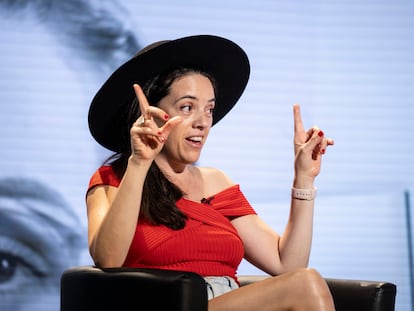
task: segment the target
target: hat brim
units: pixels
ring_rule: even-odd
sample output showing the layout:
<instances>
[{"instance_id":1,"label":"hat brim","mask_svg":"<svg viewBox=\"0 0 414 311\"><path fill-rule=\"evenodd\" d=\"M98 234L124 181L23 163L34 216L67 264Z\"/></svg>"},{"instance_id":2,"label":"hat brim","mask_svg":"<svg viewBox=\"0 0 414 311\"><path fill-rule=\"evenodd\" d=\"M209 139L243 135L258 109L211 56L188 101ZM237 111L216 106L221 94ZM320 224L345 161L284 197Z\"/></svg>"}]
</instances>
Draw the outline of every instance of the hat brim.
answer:
<instances>
[{"instance_id":1,"label":"hat brim","mask_svg":"<svg viewBox=\"0 0 414 311\"><path fill-rule=\"evenodd\" d=\"M126 120L120 120L120 116L125 114L135 96L132 85L136 83L142 85L157 74L182 66L187 66L199 69L213 76L217 84L216 105L213 115L213 125L222 119L234 106L242 94L249 78L250 70L249 60L245 52L235 43L225 38L208 35L201 35L181 38L176 40L168 41L134 57L117 69L102 86L93 99L89 111L88 119L90 132L97 142L106 148L116 152L125 151L125 143L122 138L125 127Z\"/></svg>"}]
</instances>

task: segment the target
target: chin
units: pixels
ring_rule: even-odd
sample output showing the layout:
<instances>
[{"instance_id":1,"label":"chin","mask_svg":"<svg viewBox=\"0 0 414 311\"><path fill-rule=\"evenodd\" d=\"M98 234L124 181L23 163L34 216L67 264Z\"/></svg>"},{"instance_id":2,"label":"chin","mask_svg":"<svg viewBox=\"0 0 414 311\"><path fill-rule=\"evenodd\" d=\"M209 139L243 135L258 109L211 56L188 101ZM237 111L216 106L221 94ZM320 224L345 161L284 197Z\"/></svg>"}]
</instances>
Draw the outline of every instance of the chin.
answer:
<instances>
[{"instance_id":1,"label":"chin","mask_svg":"<svg viewBox=\"0 0 414 311\"><path fill-rule=\"evenodd\" d=\"M183 160L187 163L185 164L193 164L197 163L200 157L199 153L197 156L193 156L187 157Z\"/></svg>"}]
</instances>

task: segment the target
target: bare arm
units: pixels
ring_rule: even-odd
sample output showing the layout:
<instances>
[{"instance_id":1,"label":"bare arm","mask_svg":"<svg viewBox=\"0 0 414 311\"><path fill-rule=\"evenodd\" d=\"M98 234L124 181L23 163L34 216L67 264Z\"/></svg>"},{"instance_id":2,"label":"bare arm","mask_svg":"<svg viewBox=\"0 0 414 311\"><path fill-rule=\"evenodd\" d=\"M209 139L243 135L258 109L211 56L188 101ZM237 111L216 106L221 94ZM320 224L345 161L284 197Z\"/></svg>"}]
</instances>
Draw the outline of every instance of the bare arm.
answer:
<instances>
[{"instance_id":1,"label":"bare arm","mask_svg":"<svg viewBox=\"0 0 414 311\"><path fill-rule=\"evenodd\" d=\"M88 239L91 256L97 265L104 267L116 267L122 265L128 252L130 244L134 235L138 219L143 186L148 167L137 165L130 160L125 174L119 188L108 186L98 186L91 190L87 197L88 225Z\"/></svg>"},{"instance_id":2,"label":"bare arm","mask_svg":"<svg viewBox=\"0 0 414 311\"><path fill-rule=\"evenodd\" d=\"M95 263L102 267L114 267L121 266L125 260L136 229L141 204L144 182L149 168L155 157L160 151L167 137L174 126L182 121L177 117L169 119L160 129L153 117L164 120L168 119L165 112L158 108L149 105L140 87L134 84L134 86L138 99L142 116L135 122L130 131L132 153L129 159L126 171L118 188L109 186L97 186L88 193L87 198L88 224L88 242L91 255Z\"/></svg>"},{"instance_id":3,"label":"bare arm","mask_svg":"<svg viewBox=\"0 0 414 311\"><path fill-rule=\"evenodd\" d=\"M289 218L282 236L275 232L256 215L250 215L237 218L232 221L244 243L246 259L264 271L272 275L280 274L301 267L307 267L312 243L314 201L300 200L292 198L290 208ZM325 138L323 133L319 128L315 127L305 132L303 126L298 105L294 105L294 114L295 176L293 187L300 189L314 189L314 180L320 171L321 157L328 145L333 145L333 140Z\"/></svg>"},{"instance_id":4,"label":"bare arm","mask_svg":"<svg viewBox=\"0 0 414 311\"><path fill-rule=\"evenodd\" d=\"M282 237L270 227L257 215L249 215L240 217L231 221L236 228L243 242L245 250L245 258L254 265L260 269L272 275L276 275L287 272L300 267L307 267L311 248L313 219L313 205L307 201L302 201L298 204L292 203L290 216ZM312 205L312 206L306 206L301 204L302 202L307 205Z\"/></svg>"}]
</instances>

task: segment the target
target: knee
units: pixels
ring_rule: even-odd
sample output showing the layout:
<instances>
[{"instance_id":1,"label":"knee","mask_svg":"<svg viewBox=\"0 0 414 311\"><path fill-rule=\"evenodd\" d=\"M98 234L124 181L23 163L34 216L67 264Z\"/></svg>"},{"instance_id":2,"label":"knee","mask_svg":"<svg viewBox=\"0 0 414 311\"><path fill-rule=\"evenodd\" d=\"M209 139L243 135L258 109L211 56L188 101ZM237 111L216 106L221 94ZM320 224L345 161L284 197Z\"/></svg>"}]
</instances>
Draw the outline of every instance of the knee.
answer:
<instances>
[{"instance_id":1,"label":"knee","mask_svg":"<svg viewBox=\"0 0 414 311\"><path fill-rule=\"evenodd\" d=\"M330 290L326 282L317 270L310 268L303 268L295 271L293 277L297 277L297 283L303 292L308 294L313 300L319 304L324 305L328 305L332 306L333 302ZM325 308L321 308L321 310L325 310Z\"/></svg>"},{"instance_id":2,"label":"knee","mask_svg":"<svg viewBox=\"0 0 414 311\"><path fill-rule=\"evenodd\" d=\"M328 290L328 287L325 281L318 271L312 268L302 268L297 270L292 273L292 277L300 287L303 287L308 289L314 289L317 291L323 291L321 292Z\"/></svg>"},{"instance_id":3,"label":"knee","mask_svg":"<svg viewBox=\"0 0 414 311\"><path fill-rule=\"evenodd\" d=\"M324 279L323 278L318 271L312 268L302 268L293 272L293 277L295 277L299 279L304 285L317 284L321 283L325 283Z\"/></svg>"}]
</instances>

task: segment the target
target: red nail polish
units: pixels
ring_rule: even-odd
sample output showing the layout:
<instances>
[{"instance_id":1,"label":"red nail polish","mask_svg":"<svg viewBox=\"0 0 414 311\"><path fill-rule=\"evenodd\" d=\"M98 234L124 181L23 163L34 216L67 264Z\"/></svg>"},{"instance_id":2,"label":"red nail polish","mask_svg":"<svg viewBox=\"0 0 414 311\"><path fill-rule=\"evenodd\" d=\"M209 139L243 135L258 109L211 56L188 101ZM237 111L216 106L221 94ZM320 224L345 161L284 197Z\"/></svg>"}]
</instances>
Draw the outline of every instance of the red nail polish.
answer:
<instances>
[{"instance_id":1,"label":"red nail polish","mask_svg":"<svg viewBox=\"0 0 414 311\"><path fill-rule=\"evenodd\" d=\"M164 117L165 120L168 120L169 119L169 115L165 114Z\"/></svg>"},{"instance_id":2,"label":"red nail polish","mask_svg":"<svg viewBox=\"0 0 414 311\"><path fill-rule=\"evenodd\" d=\"M321 154L325 154L325 149L321 149L320 152Z\"/></svg>"},{"instance_id":3,"label":"red nail polish","mask_svg":"<svg viewBox=\"0 0 414 311\"><path fill-rule=\"evenodd\" d=\"M158 135L162 135L162 131L158 131L157 133Z\"/></svg>"},{"instance_id":4,"label":"red nail polish","mask_svg":"<svg viewBox=\"0 0 414 311\"><path fill-rule=\"evenodd\" d=\"M324 135L323 131L319 131L318 134L318 136L323 137L321 136L325 136Z\"/></svg>"}]
</instances>

